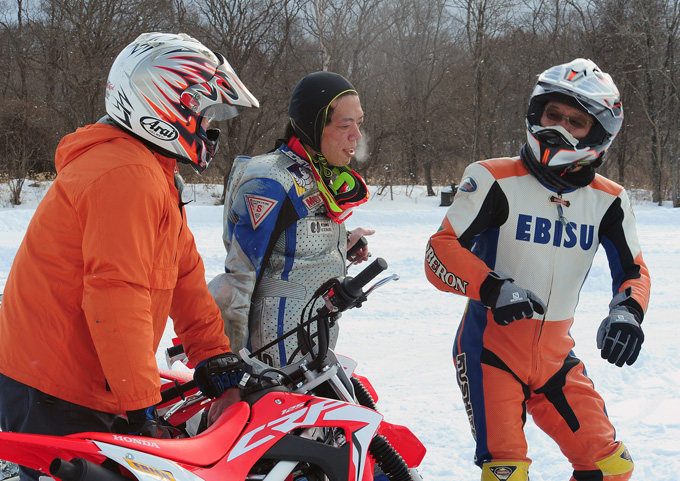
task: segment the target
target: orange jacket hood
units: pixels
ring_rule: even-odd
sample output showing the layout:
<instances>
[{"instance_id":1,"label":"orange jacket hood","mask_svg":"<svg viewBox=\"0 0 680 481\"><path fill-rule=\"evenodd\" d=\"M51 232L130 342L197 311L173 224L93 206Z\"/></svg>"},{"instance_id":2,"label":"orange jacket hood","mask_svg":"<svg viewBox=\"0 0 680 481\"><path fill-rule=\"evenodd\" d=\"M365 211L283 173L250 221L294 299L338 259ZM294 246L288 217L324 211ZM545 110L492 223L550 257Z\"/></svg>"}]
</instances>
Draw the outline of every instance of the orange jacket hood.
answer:
<instances>
[{"instance_id":1,"label":"orange jacket hood","mask_svg":"<svg viewBox=\"0 0 680 481\"><path fill-rule=\"evenodd\" d=\"M130 135L121 129L108 124L93 124L78 129L74 132L63 137L58 146L55 155L55 165L57 173L63 170L65 166L85 153L92 148L96 147L115 139L133 139Z\"/></svg>"}]
</instances>

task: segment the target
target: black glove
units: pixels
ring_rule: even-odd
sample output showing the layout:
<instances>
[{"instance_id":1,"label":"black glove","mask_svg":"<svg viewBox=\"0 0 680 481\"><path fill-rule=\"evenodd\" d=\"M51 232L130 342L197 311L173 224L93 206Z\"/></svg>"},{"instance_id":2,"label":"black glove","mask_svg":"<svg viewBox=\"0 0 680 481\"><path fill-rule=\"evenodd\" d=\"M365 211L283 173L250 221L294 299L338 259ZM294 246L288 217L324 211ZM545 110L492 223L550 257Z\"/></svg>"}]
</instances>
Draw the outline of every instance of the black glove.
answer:
<instances>
[{"instance_id":1,"label":"black glove","mask_svg":"<svg viewBox=\"0 0 680 481\"><path fill-rule=\"evenodd\" d=\"M232 353L224 353L209 358L199 363L196 367L194 373L194 378L201 392L208 397L215 398L219 397L229 388L236 387L242 379L244 372L243 363L238 356Z\"/></svg>"},{"instance_id":2,"label":"black glove","mask_svg":"<svg viewBox=\"0 0 680 481\"><path fill-rule=\"evenodd\" d=\"M160 439L168 439L172 438L171 431L166 427L161 425L155 405L147 408L126 412L128 425L126 434L142 436Z\"/></svg>"},{"instance_id":3,"label":"black glove","mask_svg":"<svg viewBox=\"0 0 680 481\"><path fill-rule=\"evenodd\" d=\"M615 296L609 306L610 310L609 314L602 322L597 333L597 346L601 351L601 357L611 363L621 367L625 364L632 365L638 357L644 337L641 327L641 309L636 309L637 305L623 305L632 303L631 290L627 289Z\"/></svg>"},{"instance_id":4,"label":"black glove","mask_svg":"<svg viewBox=\"0 0 680 481\"><path fill-rule=\"evenodd\" d=\"M480 297L483 304L487 307L491 309L495 322L500 325L507 325L514 321L526 318L530 318L534 313L544 314L546 307L542 301L532 292L524 289L516 285L513 281L514 280L503 273L489 272L487 279L484 281L480 289Z\"/></svg>"}]
</instances>

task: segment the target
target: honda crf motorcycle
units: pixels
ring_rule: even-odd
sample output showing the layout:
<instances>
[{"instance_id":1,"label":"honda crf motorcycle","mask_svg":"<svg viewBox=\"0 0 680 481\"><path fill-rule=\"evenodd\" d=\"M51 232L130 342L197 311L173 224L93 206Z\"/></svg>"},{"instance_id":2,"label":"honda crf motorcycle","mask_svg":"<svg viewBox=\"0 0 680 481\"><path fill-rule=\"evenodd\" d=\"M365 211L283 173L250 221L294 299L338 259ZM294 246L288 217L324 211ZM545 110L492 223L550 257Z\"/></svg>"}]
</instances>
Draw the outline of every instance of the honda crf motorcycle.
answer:
<instances>
[{"instance_id":1,"label":"honda crf motorcycle","mask_svg":"<svg viewBox=\"0 0 680 481\"><path fill-rule=\"evenodd\" d=\"M206 427L207 410L213 401L200 393L189 371L170 369L179 360L187 363L180 343L166 350L169 368L160 370L163 401L157 406L163 423L173 431L175 439L159 439L123 434L90 432L64 436L53 436L0 432L0 459L32 468L66 481L236 481L372 481L376 472L381 472L391 481L423 481L417 469L425 454L425 447L408 428L386 422L376 408L377 395L367 379L354 373L357 364L350 359L336 354L329 347L329 329L343 311L360 306L374 289L399 276L393 275L383 279L364 292L364 287L388 267L380 257L356 276L330 279L314 293L297 326L272 343L297 335L299 359L281 368L273 368L258 360L259 351L252 353L245 349L239 353L248 368L239 386L242 400L226 409L213 425ZM314 313L309 306L324 304Z\"/></svg>"}]
</instances>

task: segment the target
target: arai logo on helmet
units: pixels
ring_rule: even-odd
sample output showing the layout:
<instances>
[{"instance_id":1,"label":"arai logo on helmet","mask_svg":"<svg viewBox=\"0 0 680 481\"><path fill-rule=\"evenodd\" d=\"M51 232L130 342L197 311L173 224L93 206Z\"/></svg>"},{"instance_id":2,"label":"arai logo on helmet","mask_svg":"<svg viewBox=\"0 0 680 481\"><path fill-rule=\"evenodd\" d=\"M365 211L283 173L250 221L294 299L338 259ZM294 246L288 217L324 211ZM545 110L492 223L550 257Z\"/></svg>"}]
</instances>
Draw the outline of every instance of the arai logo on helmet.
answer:
<instances>
[{"instance_id":1,"label":"arai logo on helmet","mask_svg":"<svg viewBox=\"0 0 680 481\"><path fill-rule=\"evenodd\" d=\"M175 127L168 123L159 119L151 117L143 117L139 120L141 125L147 133L160 140L167 141L172 141L178 138L179 134Z\"/></svg>"}]
</instances>

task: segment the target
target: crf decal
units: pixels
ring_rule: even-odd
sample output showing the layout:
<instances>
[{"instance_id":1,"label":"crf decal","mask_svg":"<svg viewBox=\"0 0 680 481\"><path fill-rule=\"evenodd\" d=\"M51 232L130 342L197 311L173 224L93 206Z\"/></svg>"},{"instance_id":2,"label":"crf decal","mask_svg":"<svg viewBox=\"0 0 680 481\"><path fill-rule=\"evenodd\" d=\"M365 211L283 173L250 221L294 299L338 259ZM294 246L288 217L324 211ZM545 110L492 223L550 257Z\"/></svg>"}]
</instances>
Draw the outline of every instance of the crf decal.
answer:
<instances>
[{"instance_id":1,"label":"crf decal","mask_svg":"<svg viewBox=\"0 0 680 481\"><path fill-rule=\"evenodd\" d=\"M465 353L461 353L456 356L456 367L458 380L461 391L466 412L474 439L476 439L476 431L474 421L474 414L471 402L469 380L467 376L466 356Z\"/></svg>"},{"instance_id":2,"label":"crf decal","mask_svg":"<svg viewBox=\"0 0 680 481\"><path fill-rule=\"evenodd\" d=\"M260 196L246 194L245 196L246 204L253 228L254 230L260 225L273 209L278 202L279 201Z\"/></svg>"},{"instance_id":3,"label":"crf decal","mask_svg":"<svg viewBox=\"0 0 680 481\"><path fill-rule=\"evenodd\" d=\"M351 423L358 428L351 428L351 439L356 440L353 444L355 467L358 475L362 468L358 461L365 456L365 452L359 452L357 442L363 447L367 447L376 431L382 418L380 414L362 407L335 400L321 399L293 406L293 411L284 410L278 419L256 427L244 434L230 452L227 461L231 461L259 447L279 438L284 434L301 427L316 426L326 426Z\"/></svg>"},{"instance_id":4,"label":"crf decal","mask_svg":"<svg viewBox=\"0 0 680 481\"><path fill-rule=\"evenodd\" d=\"M434 274L442 280L445 284L462 293L462 294L466 294L467 285L470 283L458 277L453 273L448 271L444 265L440 261L431 245L428 245L428 248L426 252L426 262Z\"/></svg>"},{"instance_id":5,"label":"crf decal","mask_svg":"<svg viewBox=\"0 0 680 481\"><path fill-rule=\"evenodd\" d=\"M343 404L341 401L329 400L324 401L310 404L310 405L283 415L279 418L264 425L257 427L242 437L232 450L227 461L230 461L274 439L281 433L285 433L299 426L314 424L326 410L334 408ZM271 433L276 430L279 433Z\"/></svg>"}]
</instances>

